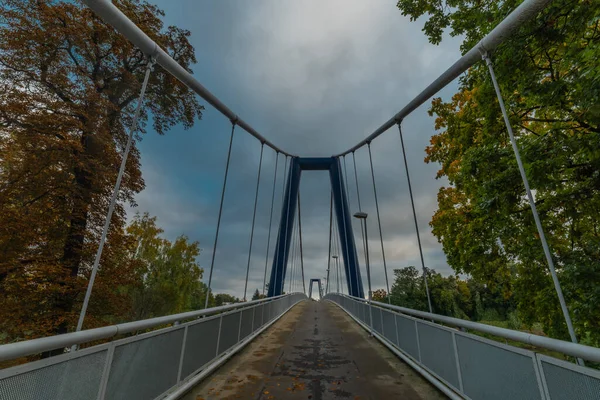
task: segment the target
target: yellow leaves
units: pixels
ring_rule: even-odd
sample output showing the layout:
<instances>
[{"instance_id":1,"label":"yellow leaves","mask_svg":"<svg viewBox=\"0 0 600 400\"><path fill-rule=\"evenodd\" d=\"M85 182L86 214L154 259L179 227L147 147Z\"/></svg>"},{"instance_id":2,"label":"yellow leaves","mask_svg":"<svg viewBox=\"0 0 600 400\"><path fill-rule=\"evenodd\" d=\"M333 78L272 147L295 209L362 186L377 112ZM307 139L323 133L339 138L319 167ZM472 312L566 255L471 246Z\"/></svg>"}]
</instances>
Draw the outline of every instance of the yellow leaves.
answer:
<instances>
[{"instance_id":1,"label":"yellow leaves","mask_svg":"<svg viewBox=\"0 0 600 400\"><path fill-rule=\"evenodd\" d=\"M446 169L446 175L451 176L457 174L460 168L461 161L459 160L461 159L454 159Z\"/></svg>"},{"instance_id":2,"label":"yellow leaves","mask_svg":"<svg viewBox=\"0 0 600 400\"><path fill-rule=\"evenodd\" d=\"M381 302L385 301L387 297L387 292L383 289L377 289L379 290L375 290L372 295L373 299L373 300Z\"/></svg>"}]
</instances>

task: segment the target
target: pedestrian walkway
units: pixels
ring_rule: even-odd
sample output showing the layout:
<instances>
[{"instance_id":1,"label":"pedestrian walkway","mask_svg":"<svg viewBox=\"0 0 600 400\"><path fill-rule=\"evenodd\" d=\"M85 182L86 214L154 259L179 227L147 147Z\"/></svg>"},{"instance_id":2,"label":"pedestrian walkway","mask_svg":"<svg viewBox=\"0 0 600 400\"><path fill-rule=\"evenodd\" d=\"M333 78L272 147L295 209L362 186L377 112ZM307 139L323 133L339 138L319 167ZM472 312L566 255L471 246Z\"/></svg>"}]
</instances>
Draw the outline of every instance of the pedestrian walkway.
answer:
<instances>
[{"instance_id":1,"label":"pedestrian walkway","mask_svg":"<svg viewBox=\"0 0 600 400\"><path fill-rule=\"evenodd\" d=\"M242 351L185 396L184 400L237 399L310 399L314 400L329 399L403 399L407 400L440 399L446 398L418 374L400 360L352 320L345 312L329 301L304 301L297 305L280 320L251 343Z\"/></svg>"}]
</instances>

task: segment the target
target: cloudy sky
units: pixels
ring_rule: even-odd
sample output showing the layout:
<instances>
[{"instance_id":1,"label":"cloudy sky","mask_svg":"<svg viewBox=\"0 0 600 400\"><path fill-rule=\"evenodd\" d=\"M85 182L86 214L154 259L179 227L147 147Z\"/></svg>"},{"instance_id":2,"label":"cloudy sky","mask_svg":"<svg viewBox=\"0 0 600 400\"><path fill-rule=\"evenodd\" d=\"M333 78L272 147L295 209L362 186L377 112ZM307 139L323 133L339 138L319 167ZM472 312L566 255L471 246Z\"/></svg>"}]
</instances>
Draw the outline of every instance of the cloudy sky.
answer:
<instances>
[{"instance_id":1,"label":"cloudy sky","mask_svg":"<svg viewBox=\"0 0 600 400\"><path fill-rule=\"evenodd\" d=\"M460 39L447 37L439 47L429 44L421 31L423 21L411 22L396 9L394 1L305 0L301 1L260 0L244 1L153 0L166 12L165 22L191 30L198 61L193 68L196 78L255 129L281 148L301 156L330 156L346 150L386 121L458 58ZM188 132L177 126L162 138L150 131L140 144L143 172L147 187L137 198L139 205L135 210L154 214L170 239L182 234L200 242L203 250L198 260L204 269L206 282L210 265L230 129L230 122L208 105L203 118ZM213 276L213 290L243 297L260 143L240 129L235 136L221 229ZM392 129L373 142L372 147L388 270L413 265L420 266L417 243L397 130ZM443 182L434 178L438 166L424 164L424 149L434 131L432 118L427 115L428 102L407 118L403 125L426 265L445 274L451 273L440 245L430 232L428 223L436 207L436 193ZM305 279L325 277L328 257L329 201L330 186L327 172L303 172L301 194ZM276 153L265 147L248 292L261 288L265 265L270 203ZM374 289L386 287L367 150L356 152L359 186L363 210L369 213L369 241ZM271 253L280 213L283 163L280 157L276 194ZM351 158L347 158L351 211L358 211ZM447 99L457 88L454 82L439 94ZM359 225L354 225L356 240L360 243ZM362 246L358 246L360 260L364 260ZM267 263L270 271L272 253Z\"/></svg>"}]
</instances>

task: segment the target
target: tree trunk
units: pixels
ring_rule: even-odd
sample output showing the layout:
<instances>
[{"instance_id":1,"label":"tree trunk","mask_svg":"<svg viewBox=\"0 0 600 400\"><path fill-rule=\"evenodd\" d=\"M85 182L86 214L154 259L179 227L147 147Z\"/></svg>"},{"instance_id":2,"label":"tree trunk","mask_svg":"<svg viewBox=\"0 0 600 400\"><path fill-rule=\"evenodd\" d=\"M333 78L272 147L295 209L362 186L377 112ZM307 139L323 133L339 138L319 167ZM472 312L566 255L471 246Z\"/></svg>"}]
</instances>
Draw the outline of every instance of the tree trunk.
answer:
<instances>
[{"instance_id":1,"label":"tree trunk","mask_svg":"<svg viewBox=\"0 0 600 400\"><path fill-rule=\"evenodd\" d=\"M74 150L75 166L73 170L74 178L74 185L72 197L73 204L69 224L69 228L66 236L61 263L66 270L65 279L62 284L67 286L64 294L55 300L55 307L61 311L63 315L67 316L73 311L79 292L76 287L76 282L82 260L84 243L92 197L93 186L92 171L89 160L93 157L90 153L91 134L84 131L81 137L82 151ZM68 332L68 319L57 326L55 334L63 334ZM64 353L64 347L42 353L43 358Z\"/></svg>"}]
</instances>

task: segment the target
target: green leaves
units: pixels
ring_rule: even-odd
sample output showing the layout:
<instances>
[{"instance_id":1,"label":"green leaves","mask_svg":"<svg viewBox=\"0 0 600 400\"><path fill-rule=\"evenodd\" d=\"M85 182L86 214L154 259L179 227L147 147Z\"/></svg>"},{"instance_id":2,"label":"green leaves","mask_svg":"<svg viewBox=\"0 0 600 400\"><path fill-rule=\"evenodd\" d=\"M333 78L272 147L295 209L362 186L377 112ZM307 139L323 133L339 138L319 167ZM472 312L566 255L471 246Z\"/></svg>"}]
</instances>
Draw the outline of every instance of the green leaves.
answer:
<instances>
[{"instance_id":1,"label":"green leaves","mask_svg":"<svg viewBox=\"0 0 600 400\"><path fill-rule=\"evenodd\" d=\"M192 310L197 302L200 292L207 291L201 280L203 271L195 259L200 253L199 242L189 242L187 237L181 235L173 242L161 237L163 230L156 226L156 217L150 217L148 213L141 215L137 213L127 231L133 238L135 245L133 258L141 263L139 271L139 284L136 289L133 300L136 320L171 314Z\"/></svg>"},{"instance_id":2,"label":"green leaves","mask_svg":"<svg viewBox=\"0 0 600 400\"><path fill-rule=\"evenodd\" d=\"M600 329L592 330L600 319L600 299L590 283L600 280L600 255L597 249L600 238L600 107L600 71L597 61L600 57L600 3L586 0L559 0L552 3L499 47L491 56L528 177L577 331L590 340L600 343ZM438 208L431 221L433 232L442 244L449 263L455 271L469 274L475 279L517 301L521 318L527 323L542 322L546 332L556 337L567 338L564 322L550 277L513 152L485 63L477 63L460 80L459 90L448 103L434 98L430 111L434 116L437 133L426 150L426 162L440 163L439 177L445 176L453 186L439 189ZM519 1L498 2L458 1L447 3L432 1L400 1L397 7L414 19L426 14L430 16L424 26L424 31L433 43L439 43L441 30L449 28L452 35L464 34L463 51L470 48L515 8Z\"/></svg>"}]
</instances>

